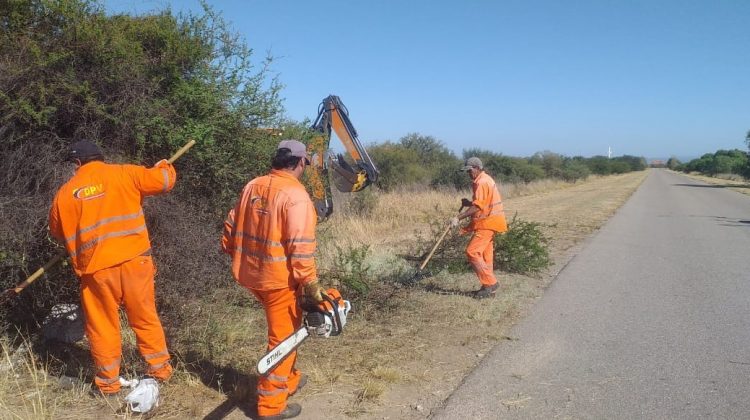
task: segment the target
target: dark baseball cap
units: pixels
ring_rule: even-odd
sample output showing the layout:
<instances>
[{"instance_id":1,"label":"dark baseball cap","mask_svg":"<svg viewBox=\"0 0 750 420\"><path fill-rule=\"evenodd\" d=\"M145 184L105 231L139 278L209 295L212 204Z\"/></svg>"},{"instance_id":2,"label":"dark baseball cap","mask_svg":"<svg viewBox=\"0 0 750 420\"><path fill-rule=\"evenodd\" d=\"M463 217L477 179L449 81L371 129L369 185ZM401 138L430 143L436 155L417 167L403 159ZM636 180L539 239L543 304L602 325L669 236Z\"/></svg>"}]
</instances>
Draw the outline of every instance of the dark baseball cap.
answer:
<instances>
[{"instance_id":1,"label":"dark baseball cap","mask_svg":"<svg viewBox=\"0 0 750 420\"><path fill-rule=\"evenodd\" d=\"M74 160L78 159L81 160L94 157L104 157L99 147L94 143L88 140L84 139L76 142L70 145L68 159L70 160Z\"/></svg>"}]
</instances>

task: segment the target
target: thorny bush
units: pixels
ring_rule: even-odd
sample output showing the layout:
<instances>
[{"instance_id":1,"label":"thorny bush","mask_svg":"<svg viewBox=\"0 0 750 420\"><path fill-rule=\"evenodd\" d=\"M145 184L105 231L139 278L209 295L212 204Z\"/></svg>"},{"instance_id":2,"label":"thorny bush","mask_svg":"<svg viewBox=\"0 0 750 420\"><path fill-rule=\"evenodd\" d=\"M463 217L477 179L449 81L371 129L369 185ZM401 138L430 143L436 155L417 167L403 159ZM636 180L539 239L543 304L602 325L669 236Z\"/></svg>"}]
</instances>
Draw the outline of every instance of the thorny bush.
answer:
<instances>
[{"instance_id":1,"label":"thorny bush","mask_svg":"<svg viewBox=\"0 0 750 420\"><path fill-rule=\"evenodd\" d=\"M509 230L502 234L496 234L494 238L494 267L507 272L531 275L537 275L547 268L551 263L549 253L549 241L542 230L543 224L523 220L514 215L508 226ZM472 234L460 235L457 229L452 229L447 235L435 252L429 263L430 271L435 272L445 270L451 273L457 273L468 272L472 270L464 253ZM421 233L417 232L417 255L410 258L421 262L426 257L438 238L446 228L444 221L434 221L431 225L429 237L425 238Z\"/></svg>"},{"instance_id":2,"label":"thorny bush","mask_svg":"<svg viewBox=\"0 0 750 420\"><path fill-rule=\"evenodd\" d=\"M60 249L47 235L47 212L55 191L72 175L73 165L64 161L68 144L82 137L100 144L108 162L151 164L166 158L192 137L198 144L176 163L178 180L174 191L165 197L150 198L144 202L158 270L157 291L163 313L181 300L203 295L218 287L225 287L231 279L225 259L218 257L221 222L246 181L265 172L278 137L258 127L284 127L280 94L281 85L271 71L272 57L252 61L252 50L206 5L202 14L173 15L170 10L139 16L106 14L102 5L94 0L47 1L43 0L0 1L0 182L0 288L10 288L43 265ZM78 302L78 284L71 269L60 264L26 290L14 304L0 308L0 329L11 325L34 329L55 303ZM173 327L167 314L166 329Z\"/></svg>"}]
</instances>

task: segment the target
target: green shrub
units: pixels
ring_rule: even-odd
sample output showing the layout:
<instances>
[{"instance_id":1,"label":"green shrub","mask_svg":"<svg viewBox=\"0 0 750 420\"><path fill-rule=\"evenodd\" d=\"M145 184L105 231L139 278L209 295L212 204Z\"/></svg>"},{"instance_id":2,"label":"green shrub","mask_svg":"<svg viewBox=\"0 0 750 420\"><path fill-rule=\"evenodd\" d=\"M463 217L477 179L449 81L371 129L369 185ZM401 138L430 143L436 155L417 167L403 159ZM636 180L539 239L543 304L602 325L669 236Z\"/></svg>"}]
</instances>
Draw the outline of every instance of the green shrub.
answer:
<instances>
[{"instance_id":1,"label":"green shrub","mask_svg":"<svg viewBox=\"0 0 750 420\"><path fill-rule=\"evenodd\" d=\"M529 222L519 219L515 215L509 225L509 229L506 233L495 236L494 242L496 259L496 267L504 271L523 274L538 274L551 264L548 247L548 239L541 230L542 224L535 222Z\"/></svg>"},{"instance_id":2,"label":"green shrub","mask_svg":"<svg viewBox=\"0 0 750 420\"><path fill-rule=\"evenodd\" d=\"M588 167L583 163L578 161L572 160L567 160L563 166L562 173L562 179L568 182L574 182L580 180L584 180L590 175L590 171Z\"/></svg>"},{"instance_id":3,"label":"green shrub","mask_svg":"<svg viewBox=\"0 0 750 420\"><path fill-rule=\"evenodd\" d=\"M376 208L379 201L379 197L376 191L375 192L373 187L352 194L347 207L350 213L360 216L369 216Z\"/></svg>"},{"instance_id":4,"label":"green shrub","mask_svg":"<svg viewBox=\"0 0 750 420\"><path fill-rule=\"evenodd\" d=\"M345 249L337 245L335 250L337 251L332 270L329 272L331 279L336 281L342 285L346 296L353 295L354 297L366 295L370 291L371 273L371 267L366 261L370 250L369 245L356 246Z\"/></svg>"},{"instance_id":5,"label":"green shrub","mask_svg":"<svg viewBox=\"0 0 750 420\"><path fill-rule=\"evenodd\" d=\"M541 232L542 224L535 222L527 222L514 216L509 225L509 230L503 234L496 234L494 238L495 269L515 273L531 275L540 273L550 265L549 248L548 238ZM426 268L433 272L444 270L452 274L472 271L465 254L465 250L471 238L470 234L460 235L457 230L451 230L436 250ZM422 261L426 256L444 230L446 224L434 221L431 225L431 231L427 239L417 233L417 254L410 259Z\"/></svg>"}]
</instances>

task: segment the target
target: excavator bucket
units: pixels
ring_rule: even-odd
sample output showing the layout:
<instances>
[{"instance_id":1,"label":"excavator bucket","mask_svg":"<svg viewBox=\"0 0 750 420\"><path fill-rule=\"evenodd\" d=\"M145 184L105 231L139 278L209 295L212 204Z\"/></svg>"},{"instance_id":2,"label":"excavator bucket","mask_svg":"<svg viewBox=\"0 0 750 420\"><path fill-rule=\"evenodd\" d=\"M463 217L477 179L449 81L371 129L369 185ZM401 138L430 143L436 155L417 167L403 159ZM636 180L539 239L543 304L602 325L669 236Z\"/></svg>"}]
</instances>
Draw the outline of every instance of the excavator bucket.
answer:
<instances>
[{"instance_id":1,"label":"excavator bucket","mask_svg":"<svg viewBox=\"0 0 750 420\"><path fill-rule=\"evenodd\" d=\"M333 181L339 191L344 192L358 192L370 184L370 181L367 176L367 172L361 169L355 170L344 158L340 153L335 160L330 163L333 169Z\"/></svg>"},{"instance_id":2,"label":"excavator bucket","mask_svg":"<svg viewBox=\"0 0 750 420\"><path fill-rule=\"evenodd\" d=\"M309 145L314 154L313 165L316 173L311 178L312 196L318 215L319 221L325 220L333 211L333 207L330 197L331 193L330 180L340 192L357 192L377 181L379 173L374 163L357 137L357 133L348 116L348 111L339 98L333 94L322 100L318 110L318 116L311 127L312 132L320 133L312 139ZM332 132L335 133L346 149L347 156L354 164L350 164L340 153L336 158L330 157L324 160L323 156L327 155ZM333 169L329 180L329 168Z\"/></svg>"}]
</instances>

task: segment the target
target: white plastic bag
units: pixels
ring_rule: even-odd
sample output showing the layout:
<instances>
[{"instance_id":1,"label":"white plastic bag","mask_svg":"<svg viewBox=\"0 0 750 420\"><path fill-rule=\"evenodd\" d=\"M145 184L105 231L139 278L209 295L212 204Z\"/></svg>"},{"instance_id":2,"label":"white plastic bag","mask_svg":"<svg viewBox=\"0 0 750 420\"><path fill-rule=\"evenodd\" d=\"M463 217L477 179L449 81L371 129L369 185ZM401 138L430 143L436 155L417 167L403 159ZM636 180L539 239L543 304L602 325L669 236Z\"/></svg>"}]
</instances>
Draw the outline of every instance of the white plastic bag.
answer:
<instances>
[{"instance_id":1,"label":"white plastic bag","mask_svg":"<svg viewBox=\"0 0 750 420\"><path fill-rule=\"evenodd\" d=\"M125 397L125 401L132 412L145 413L158 406L159 400L159 389L158 384L154 378L147 378L140 381L133 391L132 391Z\"/></svg>"}]
</instances>

